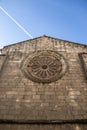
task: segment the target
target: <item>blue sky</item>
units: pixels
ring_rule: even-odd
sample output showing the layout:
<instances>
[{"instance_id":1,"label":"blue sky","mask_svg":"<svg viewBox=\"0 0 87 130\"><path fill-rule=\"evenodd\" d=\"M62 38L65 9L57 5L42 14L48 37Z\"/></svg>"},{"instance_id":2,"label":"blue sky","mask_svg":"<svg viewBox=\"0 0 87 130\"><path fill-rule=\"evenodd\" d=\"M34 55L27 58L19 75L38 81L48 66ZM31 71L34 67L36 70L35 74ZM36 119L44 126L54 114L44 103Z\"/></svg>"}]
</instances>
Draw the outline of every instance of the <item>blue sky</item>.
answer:
<instances>
[{"instance_id":1,"label":"blue sky","mask_svg":"<svg viewBox=\"0 0 87 130\"><path fill-rule=\"evenodd\" d=\"M4 8L11 16L33 36L33 38L45 35L61 39L72 41L74 42L87 44L87 0L0 0L0 6ZM5 13L0 9L0 49L3 45L4 46L18 42L30 39L31 38L22 31Z\"/></svg>"}]
</instances>

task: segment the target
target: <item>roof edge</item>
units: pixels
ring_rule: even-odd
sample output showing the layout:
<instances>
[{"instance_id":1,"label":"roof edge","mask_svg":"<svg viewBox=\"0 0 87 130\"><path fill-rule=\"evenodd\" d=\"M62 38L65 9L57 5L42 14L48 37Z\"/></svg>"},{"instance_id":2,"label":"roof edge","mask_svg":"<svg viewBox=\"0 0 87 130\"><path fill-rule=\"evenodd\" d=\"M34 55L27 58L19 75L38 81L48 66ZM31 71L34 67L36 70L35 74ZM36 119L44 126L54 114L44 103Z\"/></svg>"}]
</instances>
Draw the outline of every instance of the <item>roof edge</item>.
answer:
<instances>
[{"instance_id":1,"label":"roof edge","mask_svg":"<svg viewBox=\"0 0 87 130\"><path fill-rule=\"evenodd\" d=\"M19 42L8 45L3 47L4 48L14 45L23 43L24 42L31 41L39 38L44 37L50 38L63 41L75 44L82 46L87 47L87 45L85 44L74 42L67 40L57 38L45 35L41 35L43 36L36 37L32 39L26 40Z\"/></svg>"}]
</instances>

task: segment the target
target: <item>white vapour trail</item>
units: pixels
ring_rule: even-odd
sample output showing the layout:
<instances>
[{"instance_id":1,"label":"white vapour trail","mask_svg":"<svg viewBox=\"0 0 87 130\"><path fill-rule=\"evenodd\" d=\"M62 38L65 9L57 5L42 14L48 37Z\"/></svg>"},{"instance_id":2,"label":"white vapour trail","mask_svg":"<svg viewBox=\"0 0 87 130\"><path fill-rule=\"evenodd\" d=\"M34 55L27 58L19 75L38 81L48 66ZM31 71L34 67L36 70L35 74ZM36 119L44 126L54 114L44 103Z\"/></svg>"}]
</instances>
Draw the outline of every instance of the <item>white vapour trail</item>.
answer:
<instances>
[{"instance_id":1,"label":"white vapour trail","mask_svg":"<svg viewBox=\"0 0 87 130\"><path fill-rule=\"evenodd\" d=\"M33 38L33 37L30 33L26 31L26 29L17 22L6 10L5 12L5 8L4 10L0 5L0 8L12 21L21 29L31 38Z\"/></svg>"}]
</instances>

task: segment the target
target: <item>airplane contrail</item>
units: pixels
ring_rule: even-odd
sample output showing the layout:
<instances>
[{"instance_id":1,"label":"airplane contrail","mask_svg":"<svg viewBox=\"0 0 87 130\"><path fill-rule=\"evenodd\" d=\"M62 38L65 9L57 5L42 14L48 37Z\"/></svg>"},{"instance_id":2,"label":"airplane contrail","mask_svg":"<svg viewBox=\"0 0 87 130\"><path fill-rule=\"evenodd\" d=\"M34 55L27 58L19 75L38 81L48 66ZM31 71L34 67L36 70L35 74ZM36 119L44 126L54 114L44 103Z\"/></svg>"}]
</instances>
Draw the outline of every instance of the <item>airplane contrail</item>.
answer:
<instances>
[{"instance_id":1,"label":"airplane contrail","mask_svg":"<svg viewBox=\"0 0 87 130\"><path fill-rule=\"evenodd\" d=\"M5 8L4 10L0 5L0 8L12 21L21 29L31 38L33 38L33 36L22 26L10 15L6 10L5 12Z\"/></svg>"}]
</instances>

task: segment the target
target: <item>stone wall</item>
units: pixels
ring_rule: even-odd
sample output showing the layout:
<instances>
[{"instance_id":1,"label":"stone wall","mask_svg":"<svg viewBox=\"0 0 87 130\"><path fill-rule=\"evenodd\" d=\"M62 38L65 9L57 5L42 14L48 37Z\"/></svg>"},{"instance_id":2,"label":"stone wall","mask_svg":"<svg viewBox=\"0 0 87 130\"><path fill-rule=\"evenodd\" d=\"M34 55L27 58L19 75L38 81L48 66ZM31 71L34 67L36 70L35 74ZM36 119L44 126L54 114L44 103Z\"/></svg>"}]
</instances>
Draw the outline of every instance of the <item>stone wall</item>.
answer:
<instances>
[{"instance_id":1,"label":"stone wall","mask_svg":"<svg viewBox=\"0 0 87 130\"><path fill-rule=\"evenodd\" d=\"M23 122L30 121L37 121L42 120L47 121L51 120L56 121L60 121L79 120L86 120L87 118L87 81L85 73L81 63L82 62L79 56L80 53L87 53L87 46L57 39L56 39L49 37L44 36L38 38L7 46L2 49L2 54L6 54L8 56L5 60L4 66L0 73L0 119L5 120L10 120L25 121ZM21 66L21 65L25 59L26 60L30 55L33 55L33 53L37 54L37 52L43 50L50 50L58 53L58 54L63 56L65 60L64 64L67 64L66 72L59 79L54 82L46 83L42 83L34 82L27 77L25 75L22 71ZM87 60L85 60L86 65L87 64ZM20 127L22 126L18 126L16 127ZM55 126L55 130L57 129ZM11 126L6 126L9 127Z\"/></svg>"}]
</instances>

